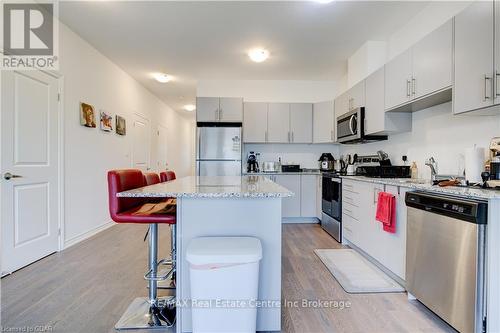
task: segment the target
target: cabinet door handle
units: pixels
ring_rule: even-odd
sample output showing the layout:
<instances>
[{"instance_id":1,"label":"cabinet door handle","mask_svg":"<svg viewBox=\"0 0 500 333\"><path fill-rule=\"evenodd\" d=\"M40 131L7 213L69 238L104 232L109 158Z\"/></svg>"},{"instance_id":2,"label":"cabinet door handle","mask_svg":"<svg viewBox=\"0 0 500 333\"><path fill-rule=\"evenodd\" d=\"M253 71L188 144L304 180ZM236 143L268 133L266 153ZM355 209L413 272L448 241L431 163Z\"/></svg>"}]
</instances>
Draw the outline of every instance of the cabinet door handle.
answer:
<instances>
[{"instance_id":1,"label":"cabinet door handle","mask_svg":"<svg viewBox=\"0 0 500 333\"><path fill-rule=\"evenodd\" d=\"M416 80L413 76L412 78L412 95L415 96L416 94Z\"/></svg>"},{"instance_id":2,"label":"cabinet door handle","mask_svg":"<svg viewBox=\"0 0 500 333\"><path fill-rule=\"evenodd\" d=\"M333 129L332 131L331 129L331 141L334 141Z\"/></svg>"},{"instance_id":3,"label":"cabinet door handle","mask_svg":"<svg viewBox=\"0 0 500 333\"><path fill-rule=\"evenodd\" d=\"M488 96L488 90L487 85L488 87L488 81L491 81L491 77L488 77L486 74L484 77L484 97L483 101L489 100L490 98L490 96Z\"/></svg>"},{"instance_id":4,"label":"cabinet door handle","mask_svg":"<svg viewBox=\"0 0 500 333\"><path fill-rule=\"evenodd\" d=\"M500 74L497 70L495 73L495 90L496 92L495 94L498 98L500 95L499 82Z\"/></svg>"},{"instance_id":5,"label":"cabinet door handle","mask_svg":"<svg viewBox=\"0 0 500 333\"><path fill-rule=\"evenodd\" d=\"M288 142L290 142L290 132L288 132Z\"/></svg>"},{"instance_id":6,"label":"cabinet door handle","mask_svg":"<svg viewBox=\"0 0 500 333\"><path fill-rule=\"evenodd\" d=\"M411 96L411 92L410 87L411 81L408 79L407 78L406 85L406 93L408 94L406 94L408 98Z\"/></svg>"},{"instance_id":7,"label":"cabinet door handle","mask_svg":"<svg viewBox=\"0 0 500 333\"><path fill-rule=\"evenodd\" d=\"M291 141L294 142L294 133L292 130L291 135Z\"/></svg>"},{"instance_id":8,"label":"cabinet door handle","mask_svg":"<svg viewBox=\"0 0 500 333\"><path fill-rule=\"evenodd\" d=\"M217 109L215 109L215 120L218 121L219 119L219 110Z\"/></svg>"},{"instance_id":9,"label":"cabinet door handle","mask_svg":"<svg viewBox=\"0 0 500 333\"><path fill-rule=\"evenodd\" d=\"M223 114L223 110L221 109L219 109L219 121L222 120Z\"/></svg>"},{"instance_id":10,"label":"cabinet door handle","mask_svg":"<svg viewBox=\"0 0 500 333\"><path fill-rule=\"evenodd\" d=\"M268 132L266 129L265 134L265 142L268 142Z\"/></svg>"}]
</instances>

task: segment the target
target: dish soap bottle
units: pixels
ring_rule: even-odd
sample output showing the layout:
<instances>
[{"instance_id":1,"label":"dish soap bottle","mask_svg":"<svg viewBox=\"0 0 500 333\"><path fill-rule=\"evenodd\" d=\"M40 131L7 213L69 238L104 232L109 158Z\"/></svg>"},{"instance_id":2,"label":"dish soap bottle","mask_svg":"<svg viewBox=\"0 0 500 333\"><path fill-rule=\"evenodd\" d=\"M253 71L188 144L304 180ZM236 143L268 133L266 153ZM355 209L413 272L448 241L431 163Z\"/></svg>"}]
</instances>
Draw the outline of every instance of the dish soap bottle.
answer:
<instances>
[{"instance_id":1,"label":"dish soap bottle","mask_svg":"<svg viewBox=\"0 0 500 333\"><path fill-rule=\"evenodd\" d=\"M413 161L410 169L411 171L411 178L413 179L417 179L418 177L418 169L417 165L415 161Z\"/></svg>"}]
</instances>

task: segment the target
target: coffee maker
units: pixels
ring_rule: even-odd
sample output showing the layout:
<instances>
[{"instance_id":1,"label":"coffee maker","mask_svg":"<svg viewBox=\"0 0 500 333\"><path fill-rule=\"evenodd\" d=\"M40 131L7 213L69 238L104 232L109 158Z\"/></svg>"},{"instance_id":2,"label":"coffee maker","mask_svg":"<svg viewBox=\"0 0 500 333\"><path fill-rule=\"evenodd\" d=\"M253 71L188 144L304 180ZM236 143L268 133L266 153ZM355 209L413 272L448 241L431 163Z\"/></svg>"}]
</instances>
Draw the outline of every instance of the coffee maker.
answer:
<instances>
[{"instance_id":1,"label":"coffee maker","mask_svg":"<svg viewBox=\"0 0 500 333\"><path fill-rule=\"evenodd\" d=\"M247 160L247 172L250 173L255 173L259 172L259 165L257 159L257 155L255 152L251 151L248 153Z\"/></svg>"}]
</instances>

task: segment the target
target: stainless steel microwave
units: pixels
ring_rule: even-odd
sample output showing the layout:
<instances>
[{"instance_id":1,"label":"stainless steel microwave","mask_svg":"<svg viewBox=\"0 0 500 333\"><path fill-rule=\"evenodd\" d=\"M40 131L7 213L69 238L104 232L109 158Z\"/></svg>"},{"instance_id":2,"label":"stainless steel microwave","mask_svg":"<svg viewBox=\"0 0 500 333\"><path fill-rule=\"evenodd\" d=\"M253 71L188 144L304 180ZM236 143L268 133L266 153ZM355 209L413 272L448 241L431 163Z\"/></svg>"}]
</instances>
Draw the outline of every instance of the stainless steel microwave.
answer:
<instances>
[{"instance_id":1,"label":"stainless steel microwave","mask_svg":"<svg viewBox=\"0 0 500 333\"><path fill-rule=\"evenodd\" d=\"M340 116L336 120L337 138L337 142L347 144L361 143L385 140L387 140L387 135L365 135L365 107L360 107Z\"/></svg>"}]
</instances>

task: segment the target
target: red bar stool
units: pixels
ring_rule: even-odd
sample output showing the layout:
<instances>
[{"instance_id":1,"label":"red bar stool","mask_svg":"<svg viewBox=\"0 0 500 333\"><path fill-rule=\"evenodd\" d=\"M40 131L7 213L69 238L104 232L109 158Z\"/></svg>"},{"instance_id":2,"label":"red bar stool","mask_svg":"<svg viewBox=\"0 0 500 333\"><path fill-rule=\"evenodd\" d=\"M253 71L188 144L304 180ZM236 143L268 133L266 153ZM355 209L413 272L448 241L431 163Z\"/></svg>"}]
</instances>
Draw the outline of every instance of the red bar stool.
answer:
<instances>
[{"instance_id":1,"label":"red bar stool","mask_svg":"<svg viewBox=\"0 0 500 333\"><path fill-rule=\"evenodd\" d=\"M157 297L157 281L167 280L175 271L175 257L171 259L172 267L166 275L158 275L158 265L163 262L158 262L158 224L162 223L175 226L176 220L176 215L156 214L149 215L138 213L147 201L143 198L117 198L116 193L145 186L145 177L140 170L127 169L108 171L109 208L111 217L116 223L128 223L149 224L149 270L143 277L149 281L149 293L148 298L142 297L136 298L131 304L115 326L116 329L138 329L170 327L175 324L175 300L174 296L164 297Z\"/></svg>"},{"instance_id":2,"label":"red bar stool","mask_svg":"<svg viewBox=\"0 0 500 333\"><path fill-rule=\"evenodd\" d=\"M176 175L174 171L168 171L164 172L161 172L160 174L160 178L161 182L164 182L174 180L176 179Z\"/></svg>"},{"instance_id":3,"label":"red bar stool","mask_svg":"<svg viewBox=\"0 0 500 333\"><path fill-rule=\"evenodd\" d=\"M158 174L153 172L148 172L150 173L144 173L144 178L146 186L147 185L151 185L155 184L160 183L160 178Z\"/></svg>"}]
</instances>

